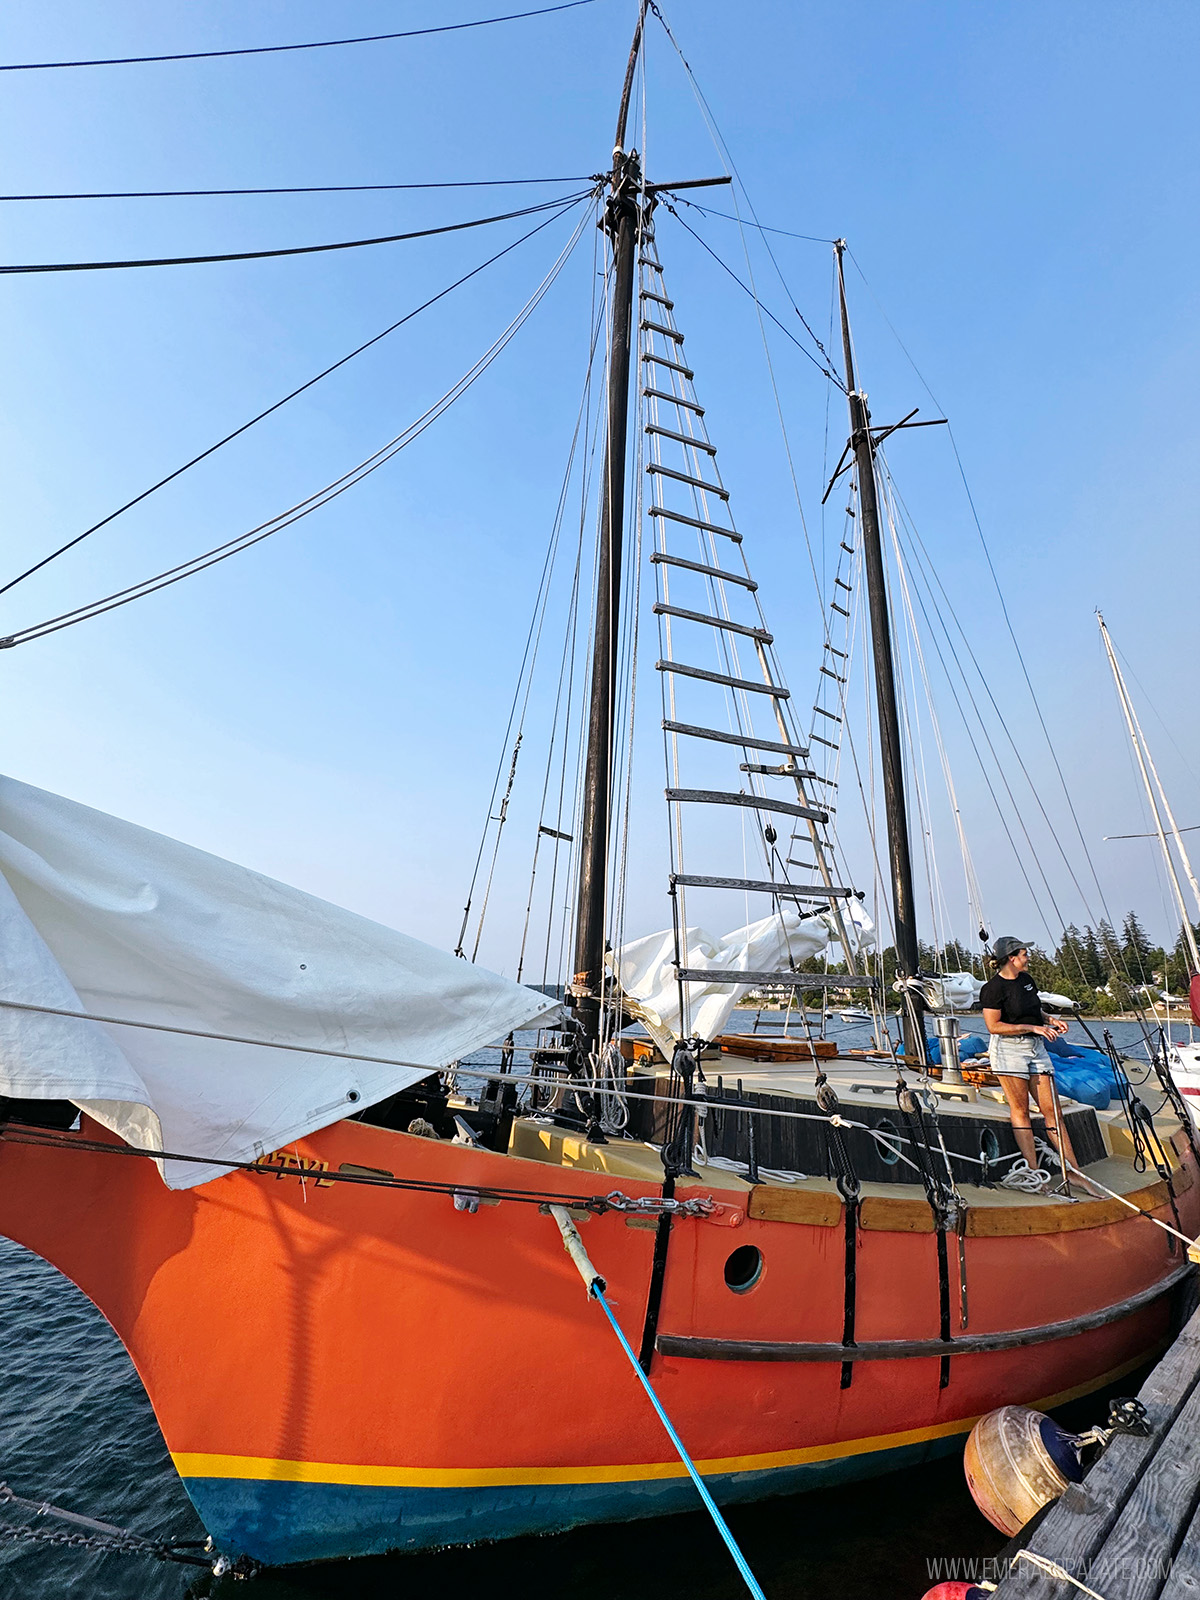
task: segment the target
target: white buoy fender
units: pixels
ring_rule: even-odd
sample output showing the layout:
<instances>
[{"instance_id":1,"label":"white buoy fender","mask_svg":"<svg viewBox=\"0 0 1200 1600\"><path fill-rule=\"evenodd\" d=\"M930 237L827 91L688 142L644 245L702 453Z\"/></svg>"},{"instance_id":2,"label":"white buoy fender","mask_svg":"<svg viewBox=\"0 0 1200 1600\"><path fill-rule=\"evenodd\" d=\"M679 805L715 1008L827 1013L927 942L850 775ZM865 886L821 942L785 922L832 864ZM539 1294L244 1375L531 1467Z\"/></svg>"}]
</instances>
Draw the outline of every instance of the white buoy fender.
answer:
<instances>
[{"instance_id":1,"label":"white buoy fender","mask_svg":"<svg viewBox=\"0 0 1200 1600\"><path fill-rule=\"evenodd\" d=\"M971 1431L964 1451L964 1469L969 1489L980 1511L996 1527L1011 1538L1043 1507L1060 1496L1069 1483L1083 1479L1079 1440L1044 1414L1023 1406L1005 1406L982 1417Z\"/></svg>"}]
</instances>

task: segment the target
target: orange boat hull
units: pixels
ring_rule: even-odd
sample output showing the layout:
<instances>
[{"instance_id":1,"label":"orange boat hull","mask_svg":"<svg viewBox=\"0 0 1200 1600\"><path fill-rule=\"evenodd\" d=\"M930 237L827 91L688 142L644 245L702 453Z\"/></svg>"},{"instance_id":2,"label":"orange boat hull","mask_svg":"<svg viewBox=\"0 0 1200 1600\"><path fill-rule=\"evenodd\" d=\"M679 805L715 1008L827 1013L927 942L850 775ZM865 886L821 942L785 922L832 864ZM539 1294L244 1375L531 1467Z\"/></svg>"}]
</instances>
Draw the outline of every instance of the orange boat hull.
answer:
<instances>
[{"instance_id":1,"label":"orange boat hull","mask_svg":"<svg viewBox=\"0 0 1200 1600\"><path fill-rule=\"evenodd\" d=\"M149 1160L22 1144L15 1128L0 1146L0 1231L54 1263L95 1302L121 1337L140 1374L179 1472L218 1548L275 1564L512 1536L691 1508L694 1493L598 1308L588 1300L551 1219L535 1205L508 1199L458 1211L447 1194L319 1184L316 1165L303 1177L234 1173L190 1191L168 1192ZM1162 1294L1131 1313L1081 1334L952 1359L946 1387L939 1387L940 1357L858 1361L844 1390L839 1360L655 1357L652 1381L719 1500L751 1499L878 1473L952 1448L980 1414L1006 1402L1048 1402L1092 1389L1151 1353L1167 1335L1170 1302ZM667 1337L762 1343L841 1340L844 1230L835 1222L763 1221L746 1216L746 1191L721 1190L719 1215L674 1222L659 1328ZM1135 1215L1071 1232L967 1238L971 1334L1056 1323L1151 1290L1181 1267L1163 1232ZM344 1122L296 1145L301 1161L382 1169L424 1182L602 1196L615 1186L610 1174L568 1169ZM934 1234L919 1229L923 1202L910 1197L888 1231L865 1220L857 1247L858 1341L936 1339L939 1298ZM645 1217L585 1216L582 1236L634 1348L641 1342L655 1236ZM749 1243L763 1252L763 1274L749 1293L730 1293L723 1267L732 1250ZM1199 1192L1188 1154L1176 1189L1184 1229L1194 1235ZM650 1183L620 1180L627 1195L657 1195ZM82 1138L109 1138L85 1120Z\"/></svg>"}]
</instances>

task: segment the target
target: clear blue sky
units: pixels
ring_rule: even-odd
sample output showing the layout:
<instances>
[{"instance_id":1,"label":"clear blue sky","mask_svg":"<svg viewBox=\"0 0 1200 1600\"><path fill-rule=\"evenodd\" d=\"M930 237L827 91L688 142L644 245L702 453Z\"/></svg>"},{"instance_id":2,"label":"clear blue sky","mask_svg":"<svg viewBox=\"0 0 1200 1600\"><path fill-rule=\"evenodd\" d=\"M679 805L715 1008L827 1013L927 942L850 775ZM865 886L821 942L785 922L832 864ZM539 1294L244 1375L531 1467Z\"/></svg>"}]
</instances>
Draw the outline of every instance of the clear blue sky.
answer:
<instances>
[{"instance_id":1,"label":"clear blue sky","mask_svg":"<svg viewBox=\"0 0 1200 1600\"><path fill-rule=\"evenodd\" d=\"M952 423L982 524L1112 912L1135 906L1158 935L1169 926L1151 846L1100 841L1146 825L1095 633L1096 605L1170 728L1145 718L1181 822L1198 822L1196 369L1200 213L1194 121L1200 14L1191 3L843 4L678 0L668 13L764 223L850 244L871 291L852 273L858 355L877 419L934 407L879 310L881 306ZM1 656L0 769L279 876L444 946L453 943L582 376L591 262L583 249L522 338L439 426L360 488L254 551L167 593ZM554 17L429 39L280 56L6 75L0 117L7 193L588 175L607 166L633 0L601 0ZM443 240L278 262L4 279L4 573L35 559L375 332L517 233L509 225ZM399 431L480 353L519 306L566 235L562 224L2 600L4 633L187 557L300 499ZM665 219L659 240L790 682L806 696L820 658L814 604L752 309ZM4 261L52 261L252 249L400 231L532 202L543 190L2 205ZM483 3L79 3L11 0L0 19L0 59L13 61L230 47L415 27L487 14ZM890 462L1084 880L1084 869L997 608L947 439L932 429L897 442ZM948 707L940 701L992 928L1045 937ZM653 176L671 179L720 171L682 70L652 28L646 149ZM805 511L818 529L827 395L819 374L779 340L774 345ZM801 310L827 328L831 271L827 247L778 237L777 257ZM508 971L523 873L515 857L485 957ZM1060 862L1053 873L1063 912L1082 921L1101 908L1093 886L1085 908ZM666 924L657 884L638 898L631 933ZM735 261L737 230L712 219L705 235ZM787 308L760 251L755 266L774 310ZM662 778L643 772L647 807Z\"/></svg>"}]
</instances>

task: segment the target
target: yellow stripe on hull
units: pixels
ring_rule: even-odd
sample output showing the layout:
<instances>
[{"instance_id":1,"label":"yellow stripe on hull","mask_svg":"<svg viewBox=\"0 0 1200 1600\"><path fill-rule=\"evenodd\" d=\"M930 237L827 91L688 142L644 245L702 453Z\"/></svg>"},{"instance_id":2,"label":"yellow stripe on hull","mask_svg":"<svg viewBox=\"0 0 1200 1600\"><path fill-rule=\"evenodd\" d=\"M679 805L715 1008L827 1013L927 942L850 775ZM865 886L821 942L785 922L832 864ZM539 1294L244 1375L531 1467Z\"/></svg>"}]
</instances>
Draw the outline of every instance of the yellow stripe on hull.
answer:
<instances>
[{"instance_id":1,"label":"yellow stripe on hull","mask_svg":"<svg viewBox=\"0 0 1200 1600\"><path fill-rule=\"evenodd\" d=\"M447 1489L640 1482L684 1477L687 1471L679 1461L588 1467L581 1466L464 1468L382 1467L192 1452L171 1453L181 1479L210 1478L329 1484L369 1488ZM897 1449L969 1432L979 1418L974 1416L913 1430L770 1453L698 1460L695 1466L706 1476L775 1470ZM1033 1402L1037 1409L1049 1409L1069 1403L1123 1377L1161 1352L1167 1341L1161 1341L1150 1350L1085 1383Z\"/></svg>"}]
</instances>

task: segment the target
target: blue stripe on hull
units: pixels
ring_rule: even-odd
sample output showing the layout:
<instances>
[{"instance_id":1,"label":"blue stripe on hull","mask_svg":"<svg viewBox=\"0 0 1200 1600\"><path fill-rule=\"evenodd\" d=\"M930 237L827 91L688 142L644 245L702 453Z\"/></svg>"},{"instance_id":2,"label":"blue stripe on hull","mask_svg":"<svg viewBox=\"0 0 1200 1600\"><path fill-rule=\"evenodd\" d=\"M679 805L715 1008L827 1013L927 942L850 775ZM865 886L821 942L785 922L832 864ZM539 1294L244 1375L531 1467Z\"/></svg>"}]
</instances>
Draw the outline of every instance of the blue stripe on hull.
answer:
<instances>
[{"instance_id":1,"label":"blue stripe on hull","mask_svg":"<svg viewBox=\"0 0 1200 1600\"><path fill-rule=\"evenodd\" d=\"M687 1478L587 1485L525 1485L455 1489L382 1488L234 1478L186 1478L185 1485L218 1550L241 1553L270 1566L473 1543L564 1531L583 1524L625 1521L694 1510L700 1501ZM781 1469L716 1476L705 1479L716 1500L727 1505L832 1486L917 1465L961 1448L961 1437L954 1435L917 1444Z\"/></svg>"}]
</instances>

